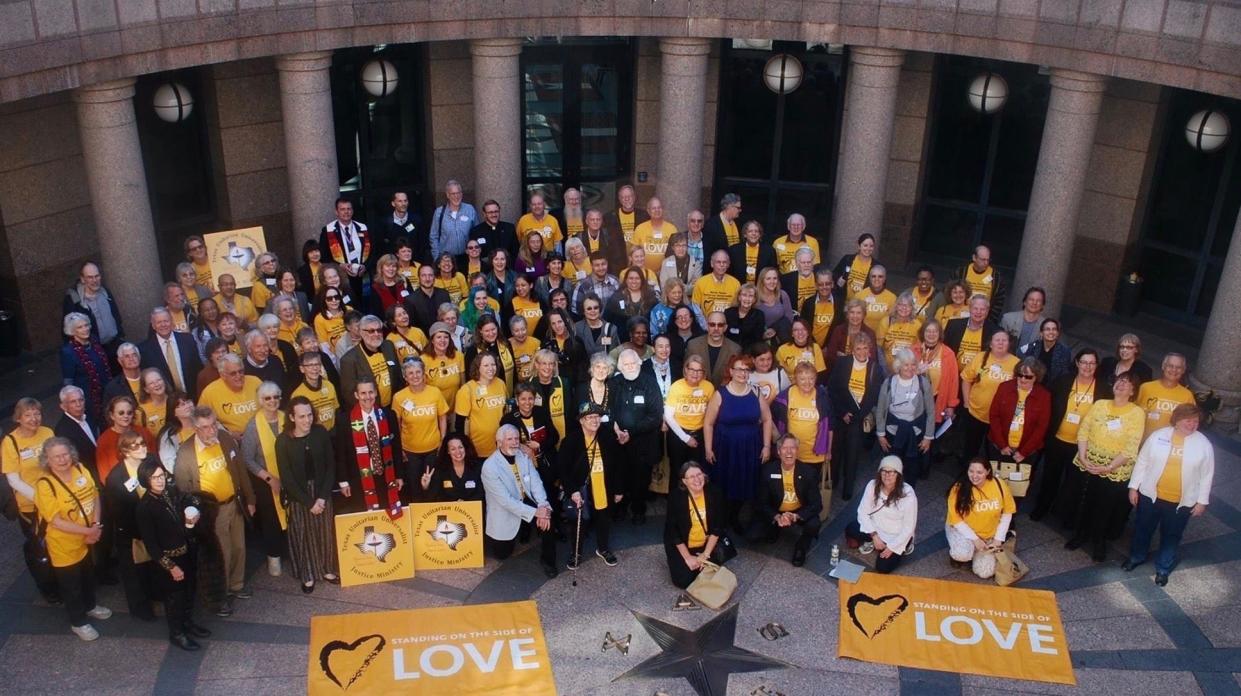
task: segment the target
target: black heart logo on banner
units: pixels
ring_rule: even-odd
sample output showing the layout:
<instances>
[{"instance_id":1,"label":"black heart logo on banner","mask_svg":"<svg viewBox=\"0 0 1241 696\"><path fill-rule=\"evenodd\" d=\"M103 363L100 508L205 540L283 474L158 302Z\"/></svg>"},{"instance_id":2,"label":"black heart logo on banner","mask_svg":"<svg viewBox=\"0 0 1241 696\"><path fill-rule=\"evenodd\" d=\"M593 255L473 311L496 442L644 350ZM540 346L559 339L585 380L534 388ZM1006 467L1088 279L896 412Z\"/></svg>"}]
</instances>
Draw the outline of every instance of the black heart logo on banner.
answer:
<instances>
[{"instance_id":1,"label":"black heart logo on banner","mask_svg":"<svg viewBox=\"0 0 1241 696\"><path fill-rule=\"evenodd\" d=\"M376 634L361 637L350 643L338 640L334 640L325 644L319 654L320 666L325 675L345 691L362 676L386 645L385 637ZM344 684L341 680L341 676L349 676ZM370 643L369 647L363 646Z\"/></svg>"},{"instance_id":2,"label":"black heart logo on banner","mask_svg":"<svg viewBox=\"0 0 1241 696\"><path fill-rule=\"evenodd\" d=\"M907 609L909 603L906 597L898 594L890 594L875 598L869 596L863 593L854 593L847 601L847 610L855 626L864 634L872 639L884 630L901 614ZM877 611L862 611L863 615L859 617L859 609L860 605L864 609L869 607Z\"/></svg>"}]
</instances>

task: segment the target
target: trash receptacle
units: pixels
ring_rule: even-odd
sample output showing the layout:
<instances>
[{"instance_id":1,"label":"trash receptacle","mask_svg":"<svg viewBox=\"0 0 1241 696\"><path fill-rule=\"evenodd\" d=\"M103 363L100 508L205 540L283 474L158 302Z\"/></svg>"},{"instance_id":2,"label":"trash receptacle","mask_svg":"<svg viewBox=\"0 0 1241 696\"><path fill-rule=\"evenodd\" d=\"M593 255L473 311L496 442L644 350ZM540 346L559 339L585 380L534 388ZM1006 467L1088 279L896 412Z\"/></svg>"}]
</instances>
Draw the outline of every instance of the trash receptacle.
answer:
<instances>
[{"instance_id":1,"label":"trash receptacle","mask_svg":"<svg viewBox=\"0 0 1241 696\"><path fill-rule=\"evenodd\" d=\"M1136 273L1130 273L1122 278L1117 295L1116 309L1117 313L1124 317L1131 318L1135 316L1140 304L1143 279Z\"/></svg>"}]
</instances>

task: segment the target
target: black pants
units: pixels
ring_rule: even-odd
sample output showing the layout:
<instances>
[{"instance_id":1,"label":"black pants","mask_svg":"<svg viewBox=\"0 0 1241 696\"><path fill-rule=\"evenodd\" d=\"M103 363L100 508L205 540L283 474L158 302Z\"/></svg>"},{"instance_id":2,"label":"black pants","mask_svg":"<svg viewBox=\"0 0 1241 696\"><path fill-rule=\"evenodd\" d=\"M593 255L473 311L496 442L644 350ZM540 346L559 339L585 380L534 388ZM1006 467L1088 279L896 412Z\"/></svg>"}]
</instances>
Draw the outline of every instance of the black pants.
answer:
<instances>
[{"instance_id":1,"label":"black pants","mask_svg":"<svg viewBox=\"0 0 1241 696\"><path fill-rule=\"evenodd\" d=\"M584 502L591 508L590 520L582 523L581 535L579 535L577 527L578 521L577 513L566 510L565 516L568 527L567 531L569 538L574 540L575 547L574 553L581 555L581 545L580 536L587 532L587 527L592 528L595 536L597 551L610 551L610 531L612 522L610 510L606 508L602 511L594 510L589 500Z\"/></svg>"},{"instance_id":2,"label":"black pants","mask_svg":"<svg viewBox=\"0 0 1241 696\"><path fill-rule=\"evenodd\" d=\"M659 446L660 431L656 430L649 433L632 433L629 443L618 448L623 457L624 485L624 498L621 504L626 505L632 515L645 515L652 471L659 458ZM621 511L621 506L616 507Z\"/></svg>"},{"instance_id":3,"label":"black pants","mask_svg":"<svg viewBox=\"0 0 1241 696\"><path fill-rule=\"evenodd\" d=\"M665 549L668 567L673 584L680 589L685 589L696 579L700 571L689 569L676 546L665 542ZM689 553L695 556L702 552L705 547L689 547Z\"/></svg>"},{"instance_id":4,"label":"black pants","mask_svg":"<svg viewBox=\"0 0 1241 696\"><path fill-rule=\"evenodd\" d=\"M420 484L421 478L428 468L435 468L439 451L433 450L429 452L419 453L403 451L402 456L397 462L398 476L404 480L404 485L401 491L401 499L404 504L422 501L431 502L434 491L423 491Z\"/></svg>"},{"instance_id":5,"label":"black pants","mask_svg":"<svg viewBox=\"0 0 1241 696\"><path fill-rule=\"evenodd\" d=\"M883 558L879 552L875 553L875 571L882 574L892 573L899 565L904 555L893 552L888 558ZM855 518L846 528L845 533L847 538L852 539L860 543L872 542L873 541L871 536L862 532L859 524Z\"/></svg>"},{"instance_id":6,"label":"black pants","mask_svg":"<svg viewBox=\"0 0 1241 696\"><path fill-rule=\"evenodd\" d=\"M117 568L130 614L136 617L153 617L150 575L152 562L135 563L132 554L133 540L118 534L116 549Z\"/></svg>"},{"instance_id":7,"label":"black pants","mask_svg":"<svg viewBox=\"0 0 1241 696\"><path fill-rule=\"evenodd\" d=\"M167 570L157 565L152 569L155 576L155 585L163 597L166 619L170 635L183 633L186 625L192 621L192 611L197 592L197 549L191 544L187 553L173 560L180 567L184 574L183 580L175 581Z\"/></svg>"},{"instance_id":8,"label":"black pants","mask_svg":"<svg viewBox=\"0 0 1241 696\"><path fill-rule=\"evenodd\" d=\"M775 523L773 519L760 519L756 517L751 524L747 539L769 543L774 543L779 537L782 528ZM818 515L808 518L801 518L794 525L802 528L794 549L804 552L808 551L813 542L818 538L821 525Z\"/></svg>"},{"instance_id":9,"label":"black pants","mask_svg":"<svg viewBox=\"0 0 1241 696\"><path fill-rule=\"evenodd\" d=\"M96 607L96 580L91 556L88 552L85 557L77 563L69 566L53 568L53 570L71 625L77 627L88 625L91 621L86 612Z\"/></svg>"},{"instance_id":10,"label":"black pants","mask_svg":"<svg viewBox=\"0 0 1241 696\"><path fill-rule=\"evenodd\" d=\"M24 538L23 549L23 555L28 570L40 593L45 599L54 598L60 596L55 573L51 567L43 548L42 542L37 539L35 527L37 520L37 513L33 512L29 513L21 512L18 517L19 525Z\"/></svg>"},{"instance_id":11,"label":"black pants","mask_svg":"<svg viewBox=\"0 0 1241 696\"><path fill-rule=\"evenodd\" d=\"M962 432L962 442L961 465L964 469L972 459L981 454L989 429L989 424L976 419L967 409L963 408L959 411L960 425Z\"/></svg>"},{"instance_id":12,"label":"black pants","mask_svg":"<svg viewBox=\"0 0 1241 696\"><path fill-rule=\"evenodd\" d=\"M670 482L678 480L679 471L686 461L694 461L705 465L703 450L703 434L701 429L694 431L687 431L697 442L699 446L691 448L681 440L676 434L670 431L666 434L666 444L669 462L669 478Z\"/></svg>"},{"instance_id":13,"label":"black pants","mask_svg":"<svg viewBox=\"0 0 1241 696\"><path fill-rule=\"evenodd\" d=\"M839 443L839 455L832 460L831 478L834 489L839 489L843 500L851 500L853 493L855 475L866 454L866 447L869 435L862 431L863 414L856 414L847 425L843 420L837 421L835 437Z\"/></svg>"},{"instance_id":14,"label":"black pants","mask_svg":"<svg viewBox=\"0 0 1241 696\"><path fill-rule=\"evenodd\" d=\"M1032 513L1033 517L1042 517L1050 512L1060 491L1067 467L1073 467L1072 461L1077 452L1077 444L1067 443L1050 436L1045 447L1042 467L1042 477Z\"/></svg>"},{"instance_id":15,"label":"black pants","mask_svg":"<svg viewBox=\"0 0 1241 696\"><path fill-rule=\"evenodd\" d=\"M523 521L516 536L507 540L498 540L488 536L485 539L488 553L498 560L505 560L511 556L519 540L525 542L533 531L540 535L541 546L540 561L545 565L554 567L556 563L556 554L557 532L554 526L545 531L538 530L534 520L527 522Z\"/></svg>"},{"instance_id":16,"label":"black pants","mask_svg":"<svg viewBox=\"0 0 1241 696\"><path fill-rule=\"evenodd\" d=\"M261 544L265 554L270 557L281 557L285 555L286 543L285 533L280 524L276 509L278 502L270 485L252 474L250 474L256 500L256 508L254 518L260 536Z\"/></svg>"}]
</instances>

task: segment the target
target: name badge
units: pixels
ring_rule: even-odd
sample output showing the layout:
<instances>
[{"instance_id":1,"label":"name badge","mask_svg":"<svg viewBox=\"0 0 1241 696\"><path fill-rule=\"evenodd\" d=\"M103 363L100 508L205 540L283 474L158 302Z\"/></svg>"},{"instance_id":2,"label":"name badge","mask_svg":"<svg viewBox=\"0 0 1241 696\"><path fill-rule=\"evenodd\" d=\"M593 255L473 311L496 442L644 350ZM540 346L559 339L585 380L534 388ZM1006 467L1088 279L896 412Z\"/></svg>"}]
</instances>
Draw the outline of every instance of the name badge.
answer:
<instances>
[{"instance_id":1,"label":"name badge","mask_svg":"<svg viewBox=\"0 0 1241 696\"><path fill-rule=\"evenodd\" d=\"M610 420L610 415L608 414L603 414L601 417L601 423L609 422Z\"/></svg>"},{"instance_id":2,"label":"name badge","mask_svg":"<svg viewBox=\"0 0 1241 696\"><path fill-rule=\"evenodd\" d=\"M605 336L600 339L600 344L606 346L611 345L613 339L609 336Z\"/></svg>"},{"instance_id":3,"label":"name badge","mask_svg":"<svg viewBox=\"0 0 1241 696\"><path fill-rule=\"evenodd\" d=\"M747 265L746 268L746 273L749 275L754 275L756 272L756 267L751 265Z\"/></svg>"},{"instance_id":4,"label":"name badge","mask_svg":"<svg viewBox=\"0 0 1241 696\"><path fill-rule=\"evenodd\" d=\"M575 277L580 280L586 277L586 275L585 271L579 270L578 269L575 273Z\"/></svg>"},{"instance_id":5,"label":"name badge","mask_svg":"<svg viewBox=\"0 0 1241 696\"><path fill-rule=\"evenodd\" d=\"M544 226L542 229L542 233L545 237L550 235L552 230L550 226Z\"/></svg>"},{"instance_id":6,"label":"name badge","mask_svg":"<svg viewBox=\"0 0 1241 696\"><path fill-rule=\"evenodd\" d=\"M126 491L131 493L135 491L138 487L138 482L135 478L131 478L126 480L124 484Z\"/></svg>"},{"instance_id":7,"label":"name badge","mask_svg":"<svg viewBox=\"0 0 1241 696\"><path fill-rule=\"evenodd\" d=\"M413 223L407 223L404 228L406 231L411 232L415 229Z\"/></svg>"},{"instance_id":8,"label":"name badge","mask_svg":"<svg viewBox=\"0 0 1241 696\"><path fill-rule=\"evenodd\" d=\"M479 396L485 396L487 393L487 389L484 387L478 387L477 390Z\"/></svg>"},{"instance_id":9,"label":"name badge","mask_svg":"<svg viewBox=\"0 0 1241 696\"><path fill-rule=\"evenodd\" d=\"M448 480L444 480L442 483L442 487L445 489L452 489L453 485L452 481Z\"/></svg>"},{"instance_id":10,"label":"name badge","mask_svg":"<svg viewBox=\"0 0 1241 696\"><path fill-rule=\"evenodd\" d=\"M466 481L463 486L467 489L471 489L476 488L476 482L471 480L472 481Z\"/></svg>"},{"instance_id":11,"label":"name badge","mask_svg":"<svg viewBox=\"0 0 1241 696\"><path fill-rule=\"evenodd\" d=\"M1016 431L1020 430L1023 426L1023 420L1014 419L1010 425L1010 431Z\"/></svg>"},{"instance_id":12,"label":"name badge","mask_svg":"<svg viewBox=\"0 0 1241 696\"><path fill-rule=\"evenodd\" d=\"M652 235L654 239L658 240L662 239L663 235L661 231L654 231Z\"/></svg>"},{"instance_id":13,"label":"name badge","mask_svg":"<svg viewBox=\"0 0 1241 696\"><path fill-rule=\"evenodd\" d=\"M644 395L636 395L634 399L634 404L645 404L645 399Z\"/></svg>"},{"instance_id":14,"label":"name badge","mask_svg":"<svg viewBox=\"0 0 1241 696\"><path fill-rule=\"evenodd\" d=\"M782 479L782 475L777 473L775 474L770 474L770 478L774 480L777 480Z\"/></svg>"},{"instance_id":15,"label":"name badge","mask_svg":"<svg viewBox=\"0 0 1241 696\"><path fill-rule=\"evenodd\" d=\"M403 408L408 411L414 411L416 405L412 401L407 399L402 404Z\"/></svg>"},{"instance_id":16,"label":"name badge","mask_svg":"<svg viewBox=\"0 0 1241 696\"><path fill-rule=\"evenodd\" d=\"M1119 419L1112 419L1108 421L1107 426L1108 430L1113 431L1118 431L1121 429L1122 423Z\"/></svg>"},{"instance_id":17,"label":"name badge","mask_svg":"<svg viewBox=\"0 0 1241 696\"><path fill-rule=\"evenodd\" d=\"M704 395L704 390L700 389L694 389L692 392L692 396L697 397L703 397Z\"/></svg>"},{"instance_id":18,"label":"name badge","mask_svg":"<svg viewBox=\"0 0 1241 696\"><path fill-rule=\"evenodd\" d=\"M484 245L488 242L487 241L485 237L481 237L476 240L479 244L480 245Z\"/></svg>"},{"instance_id":19,"label":"name badge","mask_svg":"<svg viewBox=\"0 0 1241 696\"><path fill-rule=\"evenodd\" d=\"M625 300L620 300L619 303L619 308L623 310L624 308L625 310Z\"/></svg>"},{"instance_id":20,"label":"name badge","mask_svg":"<svg viewBox=\"0 0 1241 696\"><path fill-rule=\"evenodd\" d=\"M272 278L268 278L264 280L265 284L270 287L275 287L276 285L276 279Z\"/></svg>"},{"instance_id":21,"label":"name badge","mask_svg":"<svg viewBox=\"0 0 1241 696\"><path fill-rule=\"evenodd\" d=\"M86 485L87 479L84 477L78 477L75 481L75 485L79 487Z\"/></svg>"},{"instance_id":22,"label":"name badge","mask_svg":"<svg viewBox=\"0 0 1241 696\"><path fill-rule=\"evenodd\" d=\"M347 305L351 303L351 299L350 295L346 294L342 296L342 303Z\"/></svg>"},{"instance_id":23,"label":"name badge","mask_svg":"<svg viewBox=\"0 0 1241 696\"><path fill-rule=\"evenodd\" d=\"M31 448L27 448L20 451L20 459L30 459L36 456L35 451Z\"/></svg>"},{"instance_id":24,"label":"name badge","mask_svg":"<svg viewBox=\"0 0 1241 696\"><path fill-rule=\"evenodd\" d=\"M1067 413L1066 416L1066 421L1071 424L1079 424L1081 420L1080 415L1075 413Z\"/></svg>"},{"instance_id":25,"label":"name badge","mask_svg":"<svg viewBox=\"0 0 1241 696\"><path fill-rule=\"evenodd\" d=\"M394 367L395 367L396 363L393 361L389 361L386 361L387 365Z\"/></svg>"},{"instance_id":26,"label":"name badge","mask_svg":"<svg viewBox=\"0 0 1241 696\"><path fill-rule=\"evenodd\" d=\"M983 283L988 285L992 284L992 276L988 275L982 279Z\"/></svg>"},{"instance_id":27,"label":"name badge","mask_svg":"<svg viewBox=\"0 0 1241 696\"><path fill-rule=\"evenodd\" d=\"M402 290L400 293L400 297L404 298L408 297L410 293L409 292L408 290Z\"/></svg>"},{"instance_id":28,"label":"name badge","mask_svg":"<svg viewBox=\"0 0 1241 696\"><path fill-rule=\"evenodd\" d=\"M1147 415L1148 419L1155 421L1159 420L1160 416L1159 411L1153 411Z\"/></svg>"},{"instance_id":29,"label":"name badge","mask_svg":"<svg viewBox=\"0 0 1241 696\"><path fill-rule=\"evenodd\" d=\"M774 245L776 249L780 251L784 251L786 249L786 245L782 243L778 243Z\"/></svg>"},{"instance_id":30,"label":"name badge","mask_svg":"<svg viewBox=\"0 0 1241 696\"><path fill-rule=\"evenodd\" d=\"M728 331L733 334L738 334L740 333L740 329L738 328L730 328Z\"/></svg>"},{"instance_id":31,"label":"name badge","mask_svg":"<svg viewBox=\"0 0 1241 696\"><path fill-rule=\"evenodd\" d=\"M523 364L528 363L531 361L531 357L528 355L523 355L519 357L518 361Z\"/></svg>"}]
</instances>

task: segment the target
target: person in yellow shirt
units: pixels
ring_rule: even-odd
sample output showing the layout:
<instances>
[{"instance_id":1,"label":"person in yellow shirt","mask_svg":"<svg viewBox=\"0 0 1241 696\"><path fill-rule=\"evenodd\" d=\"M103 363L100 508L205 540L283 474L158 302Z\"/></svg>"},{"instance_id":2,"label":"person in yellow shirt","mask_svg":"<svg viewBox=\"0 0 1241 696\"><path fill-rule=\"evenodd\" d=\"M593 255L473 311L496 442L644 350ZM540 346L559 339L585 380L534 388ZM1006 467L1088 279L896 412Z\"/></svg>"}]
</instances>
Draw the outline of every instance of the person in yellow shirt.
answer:
<instances>
[{"instance_id":1,"label":"person in yellow shirt","mask_svg":"<svg viewBox=\"0 0 1241 696\"><path fill-rule=\"evenodd\" d=\"M905 291L897 298L892 315L882 320L876 330L876 337L889 372L892 372L893 360L896 351L902 348L911 348L918 340L918 334L923 322L915 315L914 299L911 291Z\"/></svg>"},{"instance_id":2,"label":"person in yellow shirt","mask_svg":"<svg viewBox=\"0 0 1241 696\"><path fill-rule=\"evenodd\" d=\"M428 383L439 389L446 399L455 399L465 373L464 356L454 343L450 327L445 322L437 322L431 326L429 343L421 356L424 363Z\"/></svg>"},{"instance_id":3,"label":"person in yellow shirt","mask_svg":"<svg viewBox=\"0 0 1241 696\"><path fill-rule=\"evenodd\" d=\"M843 290L845 300L854 299L866 289L870 270L879 261L875 258L876 244L874 236L869 233L864 233L857 238L858 253L854 254L846 254L841 258L833 269L833 275L836 279L837 286Z\"/></svg>"},{"instance_id":4,"label":"person in yellow shirt","mask_svg":"<svg viewBox=\"0 0 1241 696\"><path fill-rule=\"evenodd\" d=\"M1089 410L1095 401L1107 397L1111 392L1105 383L1097 378L1100 359L1097 351L1092 348L1084 348L1077 353L1075 361L1076 374L1068 374L1052 381L1050 386L1052 410L1044 452L1043 477L1031 516L1032 520L1039 521L1050 512L1061 491L1061 483L1077 452L1077 436Z\"/></svg>"},{"instance_id":5,"label":"person in yellow shirt","mask_svg":"<svg viewBox=\"0 0 1241 696\"><path fill-rule=\"evenodd\" d=\"M711 273L702 277L696 282L690 299L698 309L697 315L705 316L713 312L723 312L735 304L741 285L737 279L728 275L729 261L728 251L718 250L711 257Z\"/></svg>"},{"instance_id":6,"label":"person in yellow shirt","mask_svg":"<svg viewBox=\"0 0 1241 696\"><path fill-rule=\"evenodd\" d=\"M417 357L409 357L402 364L402 371L407 386L393 396L392 409L400 428L400 440L403 453L404 472L399 476L406 481L420 480L423 474L434 469L443 437L447 434L449 407L442 393L427 383L424 363ZM408 486L402 491L407 502L412 502L415 486Z\"/></svg>"},{"instance_id":7,"label":"person in yellow shirt","mask_svg":"<svg viewBox=\"0 0 1241 696\"><path fill-rule=\"evenodd\" d=\"M385 340L391 342L396 352L398 361L417 355L424 349L428 341L427 337L420 328L411 325L410 314L403 304L393 304L385 313L389 330Z\"/></svg>"},{"instance_id":8,"label":"person in yellow shirt","mask_svg":"<svg viewBox=\"0 0 1241 696\"><path fill-rule=\"evenodd\" d=\"M504 381L497 378L498 364L494 354L484 352L477 355L471 366L471 379L458 390L455 399L455 411L458 419L456 428L469 436L479 456L484 458L489 456L497 449L496 434L507 403L507 393Z\"/></svg>"},{"instance_id":9,"label":"person in yellow shirt","mask_svg":"<svg viewBox=\"0 0 1241 696\"><path fill-rule=\"evenodd\" d=\"M813 339L816 345L824 347L833 326L836 315L836 304L833 292L834 283L831 271L823 268L815 272L815 294L800 304L800 316L811 322Z\"/></svg>"},{"instance_id":10,"label":"person in yellow shirt","mask_svg":"<svg viewBox=\"0 0 1241 696\"><path fill-rule=\"evenodd\" d=\"M468 283L464 274L457 271L454 257L448 253L442 253L436 265L438 271L435 278L434 287L444 289L448 294L451 302L455 305L464 297L468 287Z\"/></svg>"},{"instance_id":11,"label":"person in yellow shirt","mask_svg":"<svg viewBox=\"0 0 1241 696\"><path fill-rule=\"evenodd\" d=\"M914 314L922 323L934 318L940 307L944 305L944 294L938 291L935 285L935 277L934 270L929 266L924 265L918 268L915 278L915 285L908 290L913 302Z\"/></svg>"},{"instance_id":12,"label":"person in yellow shirt","mask_svg":"<svg viewBox=\"0 0 1241 696\"><path fill-rule=\"evenodd\" d=\"M781 345L776 352L776 361L784 370L790 382L794 382L796 367L804 363L812 366L816 375L826 376L826 365L821 348L813 340L812 329L808 321L803 317L798 317L793 320L790 330L791 338L790 342Z\"/></svg>"},{"instance_id":13,"label":"person in yellow shirt","mask_svg":"<svg viewBox=\"0 0 1241 696\"><path fill-rule=\"evenodd\" d=\"M227 352L220 360L218 366L221 377L204 389L198 400L199 406L207 406L214 412L220 424L239 441L246 426L258 410L257 391L262 381L257 377L244 374L244 366L242 358Z\"/></svg>"},{"instance_id":14,"label":"person in yellow shirt","mask_svg":"<svg viewBox=\"0 0 1241 696\"><path fill-rule=\"evenodd\" d=\"M886 288L887 275L885 266L876 264L871 267L868 277L868 285L866 289L855 296L866 304L866 317L863 323L878 335L879 329L884 320L891 314L896 302L896 295Z\"/></svg>"},{"instance_id":15,"label":"person in yellow shirt","mask_svg":"<svg viewBox=\"0 0 1241 696\"><path fill-rule=\"evenodd\" d=\"M514 383L525 382L533 379L535 372L534 356L541 348L540 342L529 335L529 325L525 318L519 315L511 318L509 322L510 333L509 343L516 373Z\"/></svg>"},{"instance_id":16,"label":"person in yellow shirt","mask_svg":"<svg viewBox=\"0 0 1241 696\"><path fill-rule=\"evenodd\" d=\"M989 299L991 310L989 317L991 321L998 322L1004 309L1007 293L1007 287L1001 274L991 265L992 255L990 248L985 245L979 245L975 249L970 262L959 269L953 279L964 283L969 291L969 296L981 295Z\"/></svg>"},{"instance_id":17,"label":"person in yellow shirt","mask_svg":"<svg viewBox=\"0 0 1241 696\"><path fill-rule=\"evenodd\" d=\"M214 297L222 312L229 312L235 315L242 324L243 328L253 327L257 322L258 314L254 304L249 298L236 293L236 282L232 274L221 274L219 278L219 291Z\"/></svg>"},{"instance_id":18,"label":"person in yellow shirt","mask_svg":"<svg viewBox=\"0 0 1241 696\"><path fill-rule=\"evenodd\" d=\"M197 274L193 265L188 262L182 262L176 266L175 275L179 286L185 295L191 309L196 312L200 300L212 298L212 291L205 286L196 283Z\"/></svg>"},{"instance_id":19,"label":"person in yellow shirt","mask_svg":"<svg viewBox=\"0 0 1241 696\"><path fill-rule=\"evenodd\" d=\"M331 381L324 379L323 356L319 351L304 351L299 358L299 368L303 378L290 395L290 399L300 396L306 398L310 403L315 415L315 422L323 427L330 433L334 433L337 412L341 404L335 388Z\"/></svg>"},{"instance_id":20,"label":"person in yellow shirt","mask_svg":"<svg viewBox=\"0 0 1241 696\"><path fill-rule=\"evenodd\" d=\"M778 267L781 273L789 273L797 270L795 255L800 248L809 248L813 253L813 264L817 266L821 261L820 246L818 240L805 234L807 225L804 217L799 213L792 213L786 221L787 234L775 239L773 245L776 254Z\"/></svg>"},{"instance_id":21,"label":"person in yellow shirt","mask_svg":"<svg viewBox=\"0 0 1241 696\"><path fill-rule=\"evenodd\" d=\"M755 512L748 538L754 541L772 543L776 541L782 529L801 527L800 535L795 543L791 562L794 567L803 566L811 544L818 538L821 522L822 498L819 491L820 472L813 466L797 461L801 446L798 438L789 432L777 438L776 446L777 458L763 465L758 474L759 491L754 502Z\"/></svg>"},{"instance_id":22,"label":"person in yellow shirt","mask_svg":"<svg viewBox=\"0 0 1241 696\"><path fill-rule=\"evenodd\" d=\"M562 244L564 237L558 220L547 212L545 199L543 193L535 192L529 198L529 211L520 218L516 226L519 247L524 247L526 237L533 232L537 232L544 237L544 246L549 249L554 248L558 251L562 251Z\"/></svg>"},{"instance_id":23,"label":"person in yellow shirt","mask_svg":"<svg viewBox=\"0 0 1241 696\"><path fill-rule=\"evenodd\" d=\"M998 331L991 337L990 349L978 356L962 373L962 397L967 407L964 413L958 412L962 422L965 457L972 458L980 452L989 430L991 403L1000 384L1012 380L1019 359L1008 351L1010 340L1006 332Z\"/></svg>"},{"instance_id":24,"label":"person in yellow shirt","mask_svg":"<svg viewBox=\"0 0 1241 696\"><path fill-rule=\"evenodd\" d=\"M797 442L796 461L800 464L813 465L817 470L823 467L831 450L831 433L829 419L830 403L825 387L817 385L818 373L811 363L799 362L793 369L793 385L778 395L772 409L772 416L777 428L795 437ZM828 472L816 470L816 480Z\"/></svg>"},{"instance_id":25,"label":"person in yellow shirt","mask_svg":"<svg viewBox=\"0 0 1241 696\"><path fill-rule=\"evenodd\" d=\"M672 236L678 232L677 227L671 222L664 219L664 213L661 200L656 197L651 197L647 202L646 210L650 219L637 225L632 236L632 245L641 246L645 251L645 268L657 274L667 252L668 243Z\"/></svg>"},{"instance_id":26,"label":"person in yellow shirt","mask_svg":"<svg viewBox=\"0 0 1241 696\"><path fill-rule=\"evenodd\" d=\"M971 458L967 468L949 491L945 532L948 541L950 558L960 564L971 563L974 575L987 580L995 575L996 557L994 551L1000 547L1006 539L1012 518L1016 511L1016 503L1006 483L995 477L987 461L980 457Z\"/></svg>"},{"instance_id":27,"label":"person in yellow shirt","mask_svg":"<svg viewBox=\"0 0 1241 696\"><path fill-rule=\"evenodd\" d=\"M94 568L89 559L90 546L100 540L103 530L98 491L94 480L78 460L77 453L71 442L66 438L52 437L45 442L39 456L41 475L34 483L35 495L34 501L39 521L44 527L44 541L49 562L64 600L73 633L85 641L96 640L99 634L90 623L90 619L105 620L113 614L110 610L96 603Z\"/></svg>"},{"instance_id":28,"label":"person in yellow shirt","mask_svg":"<svg viewBox=\"0 0 1241 696\"><path fill-rule=\"evenodd\" d=\"M195 281L197 285L205 287L214 293L215 285L207 247L202 236L198 235L191 235L185 239L183 246L187 260L191 263L196 275Z\"/></svg>"},{"instance_id":29,"label":"person in yellow shirt","mask_svg":"<svg viewBox=\"0 0 1241 696\"><path fill-rule=\"evenodd\" d=\"M707 405L715 391L714 385L706 379L706 365L702 356L690 355L683 363L683 378L670 384L664 403L664 421L666 428L666 443L670 470L677 470L688 461L703 462L703 429Z\"/></svg>"},{"instance_id":30,"label":"person in yellow shirt","mask_svg":"<svg viewBox=\"0 0 1241 696\"><path fill-rule=\"evenodd\" d=\"M1165 355L1162 362L1160 379L1143 383L1138 390L1136 402L1146 413L1146 420L1143 439L1147 438L1155 431L1171 424L1171 414L1179 404L1196 404L1194 394L1180 383L1188 369L1185 356L1179 353L1172 352Z\"/></svg>"},{"instance_id":31,"label":"person in yellow shirt","mask_svg":"<svg viewBox=\"0 0 1241 696\"><path fill-rule=\"evenodd\" d=\"M343 294L339 289L325 285L321 287L315 302L315 311L313 321L315 332L323 350L331 354L336 354L338 342L346 333L346 327L344 317L345 313L342 300Z\"/></svg>"},{"instance_id":32,"label":"person in yellow shirt","mask_svg":"<svg viewBox=\"0 0 1241 696\"><path fill-rule=\"evenodd\" d=\"M61 601L55 578L46 564L42 562L43 552L36 535L37 523L34 484L43 474L38 461L43 444L55 435L51 429L42 425L42 406L38 400L28 397L17 399L12 418L16 427L0 440L0 469L13 491L18 508L18 522L24 538L23 553L27 567L42 597L50 603L55 604Z\"/></svg>"},{"instance_id":33,"label":"person in yellow shirt","mask_svg":"<svg viewBox=\"0 0 1241 696\"><path fill-rule=\"evenodd\" d=\"M960 281L952 281L945 288L944 295L947 301L934 311L934 317L941 325L946 327L948 322L955 319L965 319L970 317L969 296L968 288Z\"/></svg>"}]
</instances>

